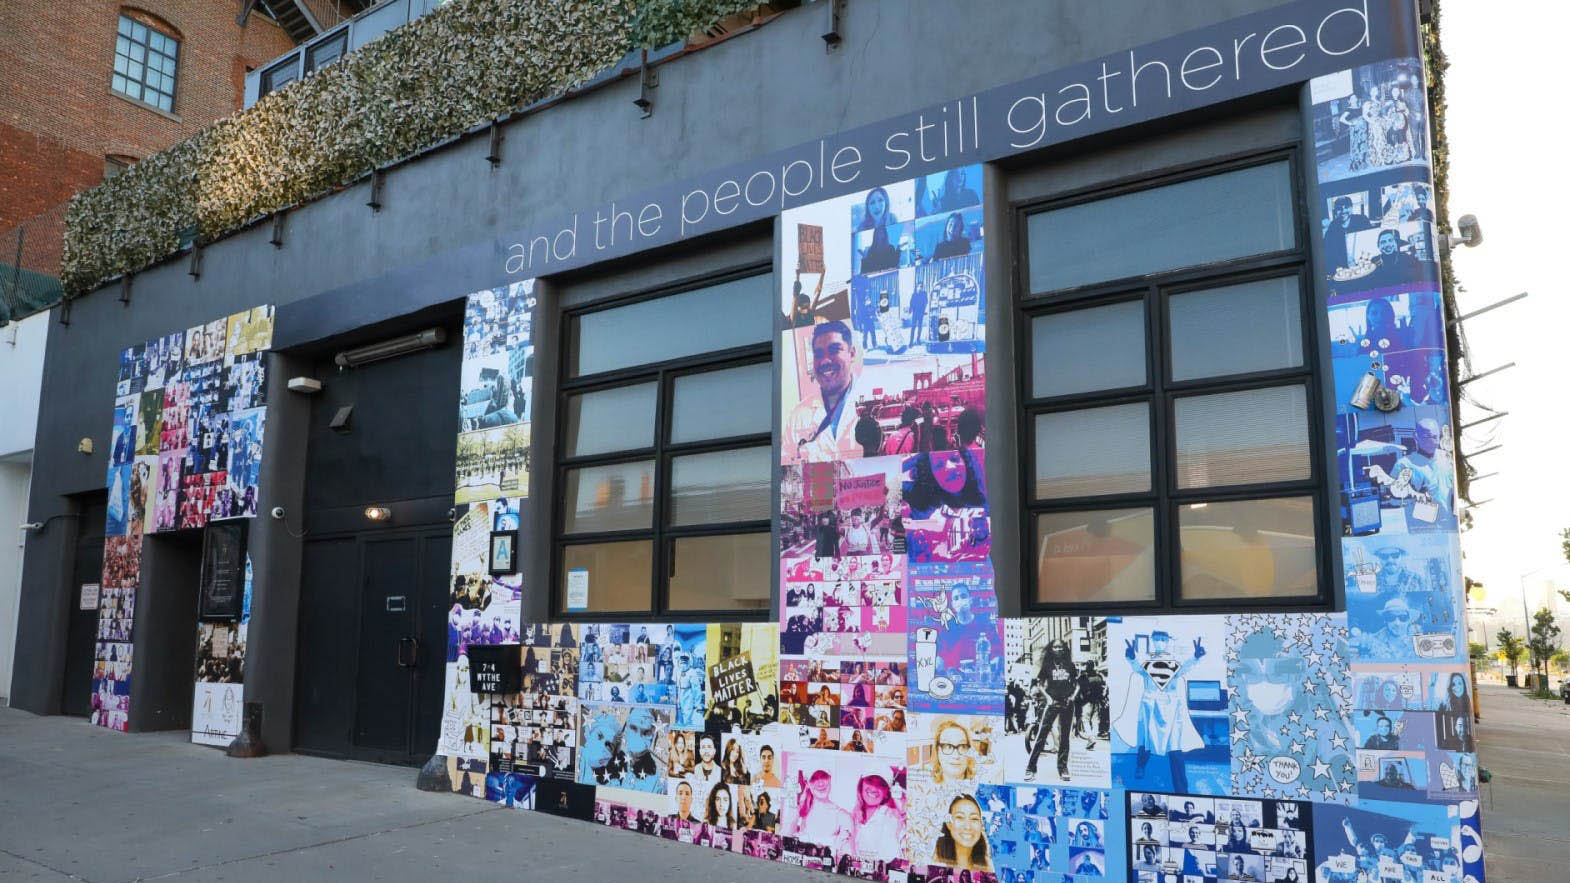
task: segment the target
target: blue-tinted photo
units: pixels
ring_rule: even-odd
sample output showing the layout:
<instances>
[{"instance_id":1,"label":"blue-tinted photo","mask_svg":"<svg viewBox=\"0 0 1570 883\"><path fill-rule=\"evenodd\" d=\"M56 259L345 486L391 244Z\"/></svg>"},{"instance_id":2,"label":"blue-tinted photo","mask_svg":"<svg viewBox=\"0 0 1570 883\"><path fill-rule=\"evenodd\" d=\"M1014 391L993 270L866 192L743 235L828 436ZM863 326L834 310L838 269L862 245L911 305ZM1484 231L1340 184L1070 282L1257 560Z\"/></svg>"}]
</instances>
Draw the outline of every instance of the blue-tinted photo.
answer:
<instances>
[{"instance_id":1,"label":"blue-tinted photo","mask_svg":"<svg viewBox=\"0 0 1570 883\"><path fill-rule=\"evenodd\" d=\"M964 211L955 211L920 219L913 225L912 234L918 259L922 262L929 262L964 257L981 250L983 237L981 208L977 207Z\"/></svg>"}]
</instances>

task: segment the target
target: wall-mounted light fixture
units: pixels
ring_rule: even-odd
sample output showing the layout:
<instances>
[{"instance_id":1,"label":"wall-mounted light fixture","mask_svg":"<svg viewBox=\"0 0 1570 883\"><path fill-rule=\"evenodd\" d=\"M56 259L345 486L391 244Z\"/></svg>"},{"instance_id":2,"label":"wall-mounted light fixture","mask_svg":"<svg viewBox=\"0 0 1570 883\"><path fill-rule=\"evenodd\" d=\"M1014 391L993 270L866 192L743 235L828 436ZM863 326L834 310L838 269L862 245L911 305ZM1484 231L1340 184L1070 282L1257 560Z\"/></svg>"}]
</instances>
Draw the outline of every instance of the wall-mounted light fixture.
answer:
<instances>
[{"instance_id":1,"label":"wall-mounted light fixture","mask_svg":"<svg viewBox=\"0 0 1570 883\"><path fill-rule=\"evenodd\" d=\"M389 508L380 506L369 506L364 509L364 514L367 519L374 522L385 522L390 520L392 516L392 512Z\"/></svg>"},{"instance_id":2,"label":"wall-mounted light fixture","mask_svg":"<svg viewBox=\"0 0 1570 883\"><path fill-rule=\"evenodd\" d=\"M373 362L430 349L445 343L447 334L444 328L430 328L415 334L395 338L377 343L342 351L335 355L335 362L340 369L355 367Z\"/></svg>"}]
</instances>

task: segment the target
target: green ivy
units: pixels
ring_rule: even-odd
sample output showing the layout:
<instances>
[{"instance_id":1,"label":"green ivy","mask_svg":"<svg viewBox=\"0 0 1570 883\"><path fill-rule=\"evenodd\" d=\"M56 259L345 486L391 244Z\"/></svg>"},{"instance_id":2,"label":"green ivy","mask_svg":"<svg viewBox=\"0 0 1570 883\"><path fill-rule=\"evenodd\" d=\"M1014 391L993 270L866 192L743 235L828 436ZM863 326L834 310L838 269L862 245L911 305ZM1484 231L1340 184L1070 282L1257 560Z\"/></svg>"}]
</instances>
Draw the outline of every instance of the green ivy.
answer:
<instances>
[{"instance_id":1,"label":"green ivy","mask_svg":"<svg viewBox=\"0 0 1570 883\"><path fill-rule=\"evenodd\" d=\"M377 167L411 155L534 102L564 92L609 68L634 49L661 46L701 33L724 18L760 7L758 0L455 0L353 52L341 61L263 99L72 199L67 211L61 278L67 296L80 295L119 275L143 269L179 251L182 233L195 229L199 241L211 242L262 216L320 196L353 181Z\"/></svg>"}]
</instances>

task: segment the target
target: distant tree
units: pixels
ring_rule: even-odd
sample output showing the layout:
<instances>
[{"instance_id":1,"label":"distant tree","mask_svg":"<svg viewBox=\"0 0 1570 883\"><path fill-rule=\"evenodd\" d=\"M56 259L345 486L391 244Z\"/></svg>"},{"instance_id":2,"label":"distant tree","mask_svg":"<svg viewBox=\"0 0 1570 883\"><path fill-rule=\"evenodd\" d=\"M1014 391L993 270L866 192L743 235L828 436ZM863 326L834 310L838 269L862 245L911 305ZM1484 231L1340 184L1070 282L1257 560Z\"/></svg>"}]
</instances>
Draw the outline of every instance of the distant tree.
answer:
<instances>
[{"instance_id":1,"label":"distant tree","mask_svg":"<svg viewBox=\"0 0 1570 883\"><path fill-rule=\"evenodd\" d=\"M1519 662L1526 652L1526 648L1522 640L1513 634L1509 628L1501 628L1496 636L1496 641L1499 648L1499 656L1510 664L1512 677L1517 675Z\"/></svg>"},{"instance_id":2,"label":"distant tree","mask_svg":"<svg viewBox=\"0 0 1570 883\"><path fill-rule=\"evenodd\" d=\"M1488 654L1487 647L1485 643L1469 642L1468 646L1470 659L1479 661L1487 659Z\"/></svg>"},{"instance_id":3,"label":"distant tree","mask_svg":"<svg viewBox=\"0 0 1570 883\"><path fill-rule=\"evenodd\" d=\"M1561 629L1556 624L1554 614L1545 606L1534 614L1534 621L1530 631L1529 646L1533 669L1546 678L1549 660L1560 648Z\"/></svg>"}]
</instances>

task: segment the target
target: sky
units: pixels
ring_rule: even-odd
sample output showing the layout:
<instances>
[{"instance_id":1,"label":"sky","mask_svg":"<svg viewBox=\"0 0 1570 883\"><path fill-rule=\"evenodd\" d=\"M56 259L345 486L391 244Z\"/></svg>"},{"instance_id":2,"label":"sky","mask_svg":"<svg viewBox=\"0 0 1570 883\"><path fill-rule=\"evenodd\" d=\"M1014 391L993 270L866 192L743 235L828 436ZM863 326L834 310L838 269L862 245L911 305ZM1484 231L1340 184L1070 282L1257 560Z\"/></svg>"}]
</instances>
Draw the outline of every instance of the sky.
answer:
<instances>
[{"instance_id":1,"label":"sky","mask_svg":"<svg viewBox=\"0 0 1570 883\"><path fill-rule=\"evenodd\" d=\"M1484 584L1485 599L1475 607L1498 609L1497 617L1471 616L1474 633L1485 622L1490 644L1499 625L1521 631L1523 585L1533 610L1547 597L1555 601L1560 624L1570 635L1570 605L1545 591L1549 582L1570 590L1570 565L1561 554L1558 531L1570 526L1570 410L1566 406L1570 367L1570 311L1561 276L1552 268L1567 257L1564 215L1570 192L1557 160L1569 130L1555 84L1563 79L1564 35L1570 28L1570 5L1556 0L1452 0L1442 5L1441 41L1451 63L1446 78L1451 169L1451 221L1467 213L1478 215L1486 240L1478 248L1456 248L1448 267L1464 290L1457 294L1462 315L1519 292L1531 292L1528 298L1465 323L1473 370L1480 372L1513 361L1517 367L1467 386L1469 396L1509 416L1462 433L1462 451L1474 451L1498 443L1504 447L1472 461L1477 473L1500 472L1473 485L1474 512L1474 527L1462 534L1463 573ZM1462 424L1489 414L1462 402Z\"/></svg>"}]
</instances>

